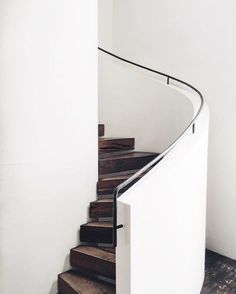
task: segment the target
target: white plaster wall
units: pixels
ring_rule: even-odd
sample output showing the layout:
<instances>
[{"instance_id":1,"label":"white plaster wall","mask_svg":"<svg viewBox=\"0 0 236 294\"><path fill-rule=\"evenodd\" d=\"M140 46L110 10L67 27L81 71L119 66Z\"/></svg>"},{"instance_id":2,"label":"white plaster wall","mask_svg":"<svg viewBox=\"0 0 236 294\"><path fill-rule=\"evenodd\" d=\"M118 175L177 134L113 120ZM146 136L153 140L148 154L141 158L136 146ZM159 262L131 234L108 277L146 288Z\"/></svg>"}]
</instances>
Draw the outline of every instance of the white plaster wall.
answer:
<instances>
[{"instance_id":1,"label":"white plaster wall","mask_svg":"<svg viewBox=\"0 0 236 294\"><path fill-rule=\"evenodd\" d=\"M117 294L161 293L166 294L199 294L202 286L204 274L205 240L206 197L208 125L208 109L206 105L199 121L197 121L195 134L189 132L181 143L147 175L119 198L118 213L118 224L124 224L124 228L118 231L117 262ZM189 125L200 105L200 96L174 86L169 86L145 72L124 64L100 52L99 81L99 120L106 124L106 135L111 136L134 136L136 140L136 146L138 150L155 151L164 151L184 130ZM170 266L172 270L172 283L170 283L168 274Z\"/></svg>"},{"instance_id":2,"label":"white plaster wall","mask_svg":"<svg viewBox=\"0 0 236 294\"><path fill-rule=\"evenodd\" d=\"M196 134L188 134L183 139L167 156L146 175L119 198L118 203L118 224L123 224L124 228L118 230L117 265L117 294L141 294L145 293L180 294L199 294L201 290L204 276L205 237L206 201L207 159L208 129L208 109L206 105L196 124ZM125 268L122 258L126 260Z\"/></svg>"},{"instance_id":3,"label":"white plaster wall","mask_svg":"<svg viewBox=\"0 0 236 294\"><path fill-rule=\"evenodd\" d=\"M108 50L112 50L113 38L113 0L98 0L98 40L99 46L101 46L107 49Z\"/></svg>"},{"instance_id":4,"label":"white plaster wall","mask_svg":"<svg viewBox=\"0 0 236 294\"><path fill-rule=\"evenodd\" d=\"M162 152L173 142L178 138L192 120L194 109L192 102L188 97L174 87L166 86L166 80L161 77L125 64L101 52L99 55L99 121L106 125L106 135L112 137L134 137L136 150L145 151ZM199 98L196 104L199 109Z\"/></svg>"},{"instance_id":5,"label":"white plaster wall","mask_svg":"<svg viewBox=\"0 0 236 294\"><path fill-rule=\"evenodd\" d=\"M236 185L235 176L236 160L234 154L236 147L236 134L235 130L236 118L235 114L236 106L236 89L235 85L236 67L236 37L235 33L236 19L236 5L234 0L224 1L202 0L197 1L191 0L182 0L178 1L168 0L163 1L151 0L147 1L141 0L120 0L114 2L114 18L113 29L114 51L123 56L144 64L172 74L193 84L203 92L208 102L211 113L210 141L209 146L209 177L207 227L207 247L220 253L236 259L236 236L235 232L236 218Z\"/></svg>"},{"instance_id":6,"label":"white plaster wall","mask_svg":"<svg viewBox=\"0 0 236 294\"><path fill-rule=\"evenodd\" d=\"M78 243L78 229L80 224L86 221L88 204L95 196L97 173L97 12L96 1L73 0L69 1L43 0L1 0L0 5L0 205L0 293L8 294L17 293L57 294L56 284L57 274L69 268L68 256L69 249Z\"/></svg>"}]
</instances>

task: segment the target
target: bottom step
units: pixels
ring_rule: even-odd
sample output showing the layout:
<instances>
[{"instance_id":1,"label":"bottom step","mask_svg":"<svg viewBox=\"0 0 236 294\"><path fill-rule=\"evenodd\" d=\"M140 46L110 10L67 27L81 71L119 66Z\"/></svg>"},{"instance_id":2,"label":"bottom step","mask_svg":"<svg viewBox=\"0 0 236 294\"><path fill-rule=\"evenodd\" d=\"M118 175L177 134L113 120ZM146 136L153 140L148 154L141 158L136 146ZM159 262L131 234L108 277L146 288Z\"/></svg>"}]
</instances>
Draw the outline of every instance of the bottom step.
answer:
<instances>
[{"instance_id":1,"label":"bottom step","mask_svg":"<svg viewBox=\"0 0 236 294\"><path fill-rule=\"evenodd\" d=\"M59 275L58 278L58 292L61 294L115 294L115 286L102 282L95 281L91 279L85 277L72 270L66 272Z\"/></svg>"}]
</instances>

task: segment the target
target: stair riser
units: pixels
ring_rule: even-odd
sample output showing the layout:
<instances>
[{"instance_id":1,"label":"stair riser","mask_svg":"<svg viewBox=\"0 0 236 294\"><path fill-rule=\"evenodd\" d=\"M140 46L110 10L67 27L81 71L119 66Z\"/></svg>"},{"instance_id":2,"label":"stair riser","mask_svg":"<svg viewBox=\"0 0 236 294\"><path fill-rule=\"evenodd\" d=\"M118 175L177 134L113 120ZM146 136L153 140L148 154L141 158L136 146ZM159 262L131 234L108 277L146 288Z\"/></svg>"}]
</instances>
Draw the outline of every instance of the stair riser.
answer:
<instances>
[{"instance_id":1,"label":"stair riser","mask_svg":"<svg viewBox=\"0 0 236 294\"><path fill-rule=\"evenodd\" d=\"M80 233L80 241L83 242L88 242L97 244L98 243L112 243L112 228L101 228L95 227L81 226Z\"/></svg>"},{"instance_id":2,"label":"stair riser","mask_svg":"<svg viewBox=\"0 0 236 294\"><path fill-rule=\"evenodd\" d=\"M90 206L90 217L93 218L101 218L112 217L113 213L112 211L113 205L113 203L91 203Z\"/></svg>"},{"instance_id":3,"label":"stair riser","mask_svg":"<svg viewBox=\"0 0 236 294\"><path fill-rule=\"evenodd\" d=\"M126 180L122 179L108 180L110 179L106 180L99 180L97 184L97 191L107 191L107 194L112 193L113 193L114 189L120 184Z\"/></svg>"},{"instance_id":4,"label":"stair riser","mask_svg":"<svg viewBox=\"0 0 236 294\"><path fill-rule=\"evenodd\" d=\"M140 169L156 157L156 155L151 155L147 156L138 158L134 158L114 159L116 158L110 159L108 158L99 160L99 174L105 174L119 172L127 170L131 170Z\"/></svg>"},{"instance_id":5,"label":"stair riser","mask_svg":"<svg viewBox=\"0 0 236 294\"><path fill-rule=\"evenodd\" d=\"M113 189L126 180L126 179L107 179L102 180L99 180L97 184L97 188L100 189Z\"/></svg>"},{"instance_id":6,"label":"stair riser","mask_svg":"<svg viewBox=\"0 0 236 294\"><path fill-rule=\"evenodd\" d=\"M88 274L87 272L85 276L85 274L78 271L73 270L69 270L69 271L63 273L58 276L58 294L115 294L115 287L112 285L103 281L102 281L97 277Z\"/></svg>"},{"instance_id":7,"label":"stair riser","mask_svg":"<svg viewBox=\"0 0 236 294\"><path fill-rule=\"evenodd\" d=\"M99 140L99 151L100 153L109 152L114 152L122 150L133 150L134 148L134 139L114 139L110 140Z\"/></svg>"},{"instance_id":8,"label":"stair riser","mask_svg":"<svg viewBox=\"0 0 236 294\"><path fill-rule=\"evenodd\" d=\"M97 196L98 200L109 199L113 199L114 198L113 194L106 194L100 193L102 194L97 194Z\"/></svg>"},{"instance_id":9,"label":"stair riser","mask_svg":"<svg viewBox=\"0 0 236 294\"><path fill-rule=\"evenodd\" d=\"M111 279L115 279L115 264L98 258L89 256L85 254L79 253L72 250L71 251L70 260L72 266L81 270L84 272L90 272L94 274L100 275Z\"/></svg>"},{"instance_id":10,"label":"stair riser","mask_svg":"<svg viewBox=\"0 0 236 294\"><path fill-rule=\"evenodd\" d=\"M123 180L108 180L98 181L97 186L97 194L100 195L108 195L113 194L113 193L117 186L124 182L125 180L121 179ZM133 183L127 186L126 187L126 188L121 191L124 192L128 189L141 178L139 177L138 179L133 181Z\"/></svg>"},{"instance_id":11,"label":"stair riser","mask_svg":"<svg viewBox=\"0 0 236 294\"><path fill-rule=\"evenodd\" d=\"M63 281L64 280L60 278L60 275L58 278L58 291L59 293L57 294L78 294L78 292L71 288L67 283Z\"/></svg>"}]
</instances>

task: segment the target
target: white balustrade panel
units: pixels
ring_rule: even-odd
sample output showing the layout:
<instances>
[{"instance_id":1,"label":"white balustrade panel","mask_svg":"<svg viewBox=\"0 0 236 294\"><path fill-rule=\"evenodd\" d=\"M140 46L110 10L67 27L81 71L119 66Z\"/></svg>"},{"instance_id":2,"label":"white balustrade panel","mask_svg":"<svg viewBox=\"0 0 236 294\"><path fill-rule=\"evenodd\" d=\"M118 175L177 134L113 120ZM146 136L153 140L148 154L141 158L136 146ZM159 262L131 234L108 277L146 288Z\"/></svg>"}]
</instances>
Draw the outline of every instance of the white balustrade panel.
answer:
<instances>
[{"instance_id":1,"label":"white balustrade panel","mask_svg":"<svg viewBox=\"0 0 236 294\"><path fill-rule=\"evenodd\" d=\"M137 183L120 197L118 201L118 224L123 224L125 228L118 230L117 265L117 294L141 294L145 293L166 294L199 294L202 286L204 274L205 234L206 205L207 159L208 131L208 121L209 117L207 105L203 110L196 124L195 134L187 134L179 144L154 168Z\"/></svg>"}]
</instances>

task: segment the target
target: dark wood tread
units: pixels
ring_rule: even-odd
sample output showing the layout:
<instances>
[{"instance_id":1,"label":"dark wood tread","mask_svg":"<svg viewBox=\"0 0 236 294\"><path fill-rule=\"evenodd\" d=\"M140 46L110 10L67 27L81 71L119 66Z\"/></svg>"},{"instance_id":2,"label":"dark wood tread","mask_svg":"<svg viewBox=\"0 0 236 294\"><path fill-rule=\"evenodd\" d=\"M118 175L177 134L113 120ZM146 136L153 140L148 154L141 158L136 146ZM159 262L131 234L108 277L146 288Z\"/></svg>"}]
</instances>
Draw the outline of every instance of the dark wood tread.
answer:
<instances>
[{"instance_id":1,"label":"dark wood tread","mask_svg":"<svg viewBox=\"0 0 236 294\"><path fill-rule=\"evenodd\" d=\"M76 272L77 271L70 270L59 275L58 278L58 290L60 294L115 294L115 286L100 281L96 281L92 279L86 277Z\"/></svg>"},{"instance_id":2,"label":"dark wood tread","mask_svg":"<svg viewBox=\"0 0 236 294\"><path fill-rule=\"evenodd\" d=\"M109 152L115 152L121 150L134 150L135 140L134 138L99 138L99 151L100 153Z\"/></svg>"},{"instance_id":3,"label":"dark wood tread","mask_svg":"<svg viewBox=\"0 0 236 294\"><path fill-rule=\"evenodd\" d=\"M82 246L82 245L75 248L71 249L70 258L71 264L72 266L81 270L106 277L111 279L115 279L115 254L113 249L113 251L108 249L95 247L93 246Z\"/></svg>"},{"instance_id":4,"label":"dark wood tread","mask_svg":"<svg viewBox=\"0 0 236 294\"><path fill-rule=\"evenodd\" d=\"M105 128L104 124L99 124L98 127L99 160L98 164L99 168L99 179L97 184L98 200L90 203L90 216L94 221L86 223L80 226L80 237L81 245L71 249L70 256L70 260L73 270L68 271L63 273L58 276L58 294L115 294L116 262L115 250L112 246L113 236L113 225L112 221L113 213L113 192L115 188L129 178L144 166L158 156L159 153L134 151L135 143L135 138L105 138ZM132 184L139 180L143 175L140 175ZM130 185L121 191L122 193L132 185Z\"/></svg>"},{"instance_id":5,"label":"dark wood tread","mask_svg":"<svg viewBox=\"0 0 236 294\"><path fill-rule=\"evenodd\" d=\"M99 180L114 179L125 179L129 177L138 171L140 169L135 169L133 170L122 171L120 172L110 173L99 175Z\"/></svg>"},{"instance_id":6,"label":"dark wood tread","mask_svg":"<svg viewBox=\"0 0 236 294\"><path fill-rule=\"evenodd\" d=\"M104 193L100 192L102 193L100 195L99 192L97 196L98 200L107 199L113 199L114 195L112 193L106 194L106 192Z\"/></svg>"},{"instance_id":7,"label":"dark wood tread","mask_svg":"<svg viewBox=\"0 0 236 294\"><path fill-rule=\"evenodd\" d=\"M130 170L140 169L155 158L156 158L158 154L157 153L145 152L137 152L139 151L127 152L123 151L123 152L112 153L108 153L100 155L99 160L99 173L100 175L109 173L113 173L118 172Z\"/></svg>"},{"instance_id":8,"label":"dark wood tread","mask_svg":"<svg viewBox=\"0 0 236 294\"><path fill-rule=\"evenodd\" d=\"M89 222L85 224L80 226L80 241L82 242L95 243L95 244L102 243L112 243L112 230L113 226L112 222Z\"/></svg>"},{"instance_id":9,"label":"dark wood tread","mask_svg":"<svg viewBox=\"0 0 236 294\"><path fill-rule=\"evenodd\" d=\"M127 155L127 154L135 152L136 151L130 150L118 150L120 151L115 151L111 153L112 152L108 152L100 153L99 155L99 159L103 160L107 158L108 158L108 159L112 157L112 158L118 156Z\"/></svg>"},{"instance_id":10,"label":"dark wood tread","mask_svg":"<svg viewBox=\"0 0 236 294\"><path fill-rule=\"evenodd\" d=\"M105 132L105 128L104 124L99 124L98 127L98 133L99 137L100 137L104 136Z\"/></svg>"},{"instance_id":11,"label":"dark wood tread","mask_svg":"<svg viewBox=\"0 0 236 294\"><path fill-rule=\"evenodd\" d=\"M99 195L104 194L112 194L115 188L120 184L126 180L139 170L129 170L127 171L107 174L101 175L100 174L99 179L97 185L97 191ZM140 176L137 180L141 178Z\"/></svg>"},{"instance_id":12,"label":"dark wood tread","mask_svg":"<svg viewBox=\"0 0 236 294\"><path fill-rule=\"evenodd\" d=\"M112 214L113 200L111 199L101 199L90 203L90 217L93 218L101 218L112 217L113 213Z\"/></svg>"}]
</instances>

